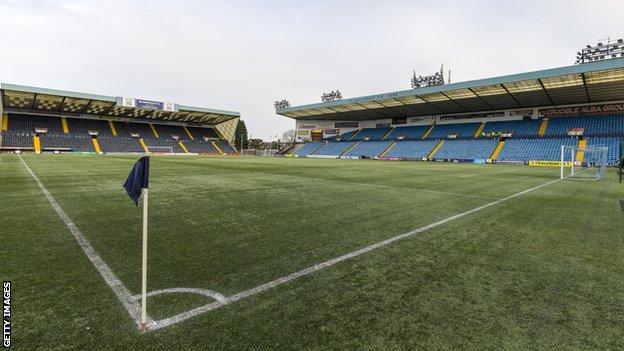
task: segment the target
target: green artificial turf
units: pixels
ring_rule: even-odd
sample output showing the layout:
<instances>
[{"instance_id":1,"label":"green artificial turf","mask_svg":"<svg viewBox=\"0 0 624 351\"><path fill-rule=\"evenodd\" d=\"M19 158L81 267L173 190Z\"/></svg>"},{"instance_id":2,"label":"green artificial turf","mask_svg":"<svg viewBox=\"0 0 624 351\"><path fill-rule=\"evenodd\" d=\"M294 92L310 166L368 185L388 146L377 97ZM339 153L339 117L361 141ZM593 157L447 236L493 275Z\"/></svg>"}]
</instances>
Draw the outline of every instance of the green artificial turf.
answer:
<instances>
[{"instance_id":1,"label":"green artificial turf","mask_svg":"<svg viewBox=\"0 0 624 351\"><path fill-rule=\"evenodd\" d=\"M360 350L427 349L624 349L624 270L622 264L624 218L617 201L624 191L612 169L603 182L563 180L315 273L157 331L140 334L125 309L98 274L16 155L0 155L0 183L1 277L13 283L13 348L17 350L102 350L117 349L151 350L348 349ZM247 158L152 157L150 193L149 290L181 287L210 289L229 296L315 264L556 179L559 169L521 166L349 160ZM137 156L23 155L24 159L122 282L134 294L140 293L141 207L136 208L121 187ZM148 301L148 313L158 320L213 301L190 293L153 296Z\"/></svg>"}]
</instances>

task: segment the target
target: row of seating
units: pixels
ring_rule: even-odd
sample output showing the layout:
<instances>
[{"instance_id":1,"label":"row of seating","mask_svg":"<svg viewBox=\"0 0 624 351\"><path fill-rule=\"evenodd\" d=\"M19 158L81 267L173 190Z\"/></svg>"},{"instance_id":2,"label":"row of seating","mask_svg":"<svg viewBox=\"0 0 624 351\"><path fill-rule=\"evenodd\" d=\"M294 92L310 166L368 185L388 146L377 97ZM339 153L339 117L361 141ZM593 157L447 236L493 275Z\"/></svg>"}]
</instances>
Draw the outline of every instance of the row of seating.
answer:
<instances>
[{"instance_id":1,"label":"row of seating","mask_svg":"<svg viewBox=\"0 0 624 351\"><path fill-rule=\"evenodd\" d=\"M493 139L462 139L458 140L413 140L391 141L329 142L313 142L305 144L294 153L300 157L315 156L326 157L330 156L339 157L361 157L372 158L381 156L389 158L422 159L429 156L433 159L474 160L491 158L493 153L500 141ZM524 138L508 139L503 145L496 159L498 161L560 160L561 145L578 146L578 137L566 137L564 138ZM617 162L619 144L624 139L620 137L598 137L596 138L586 138L588 146L607 146L609 149L607 162L613 163Z\"/></svg>"},{"instance_id":2,"label":"row of seating","mask_svg":"<svg viewBox=\"0 0 624 351\"><path fill-rule=\"evenodd\" d=\"M354 141L407 140L436 139L447 139L450 134L455 134L455 139L474 139L481 123L452 123L450 124L438 124L434 126L406 126L391 128L386 127L376 128L366 128L345 133L337 137L328 138L327 140ZM546 136L557 137L567 137L569 129L584 128L584 136L603 136L624 135L624 115L600 115L592 116L555 117L549 119L545 133ZM537 136L543 119L486 122L482 130L478 133L477 138L487 138L487 134L508 132L513 133L512 137L530 137ZM431 132L426 133L431 127Z\"/></svg>"},{"instance_id":3,"label":"row of seating","mask_svg":"<svg viewBox=\"0 0 624 351\"><path fill-rule=\"evenodd\" d=\"M97 139L101 150L105 152L144 152L143 148L139 140L140 137L148 147L171 147L176 154L185 152L178 142L179 139L191 153L201 153L218 154L222 152L228 154L237 154L236 150L226 141L222 139L216 141L216 148L211 140L220 139L217 133L213 128L188 127L188 133L183 126L155 124L125 122L117 121L113 122L114 133L108 120L96 120L73 118L65 119L68 133L64 132L62 119L58 117L10 114L8 118L8 130L2 130L2 148L9 149L20 149L29 150L33 149L33 136L39 135L42 150L52 150L90 152L96 151L90 133L97 132ZM47 133L35 133L38 128L47 129ZM131 136L138 133L138 138Z\"/></svg>"}]
</instances>

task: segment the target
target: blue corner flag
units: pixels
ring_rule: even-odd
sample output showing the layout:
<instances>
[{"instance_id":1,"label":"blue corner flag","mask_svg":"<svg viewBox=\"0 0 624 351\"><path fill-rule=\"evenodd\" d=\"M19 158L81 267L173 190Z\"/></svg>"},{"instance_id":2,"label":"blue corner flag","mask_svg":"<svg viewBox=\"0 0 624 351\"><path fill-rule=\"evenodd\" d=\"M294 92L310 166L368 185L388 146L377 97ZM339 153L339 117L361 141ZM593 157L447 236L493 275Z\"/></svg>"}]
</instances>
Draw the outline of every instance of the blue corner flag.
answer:
<instances>
[{"instance_id":1,"label":"blue corner flag","mask_svg":"<svg viewBox=\"0 0 624 351\"><path fill-rule=\"evenodd\" d=\"M141 188L148 188L149 180L149 156L144 156L136 162L123 186L125 189L128 195L135 203L138 207L138 201L141 195Z\"/></svg>"}]
</instances>

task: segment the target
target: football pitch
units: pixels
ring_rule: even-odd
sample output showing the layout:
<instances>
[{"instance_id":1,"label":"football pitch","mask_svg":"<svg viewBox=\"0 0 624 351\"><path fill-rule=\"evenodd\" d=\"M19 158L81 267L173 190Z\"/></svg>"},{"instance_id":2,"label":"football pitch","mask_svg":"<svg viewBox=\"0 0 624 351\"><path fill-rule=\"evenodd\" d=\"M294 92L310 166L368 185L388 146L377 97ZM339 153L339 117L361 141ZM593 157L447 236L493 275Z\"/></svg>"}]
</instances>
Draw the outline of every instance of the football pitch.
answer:
<instances>
[{"instance_id":1,"label":"football pitch","mask_svg":"<svg viewBox=\"0 0 624 351\"><path fill-rule=\"evenodd\" d=\"M138 156L0 155L1 277L12 282L13 348L19 350L79 350L334 349L374 350L411 349L624 349L624 315L623 216L618 201L624 190L612 168L603 181L559 180L559 168L500 165L240 157L222 158L190 157L152 157L149 211L148 314L152 320L151 331L140 335L131 311L141 284L141 207L136 207L121 187ZM103 263L115 277L101 274ZM123 301L123 292L129 292L132 301ZM79 245L76 233L88 243Z\"/></svg>"}]
</instances>

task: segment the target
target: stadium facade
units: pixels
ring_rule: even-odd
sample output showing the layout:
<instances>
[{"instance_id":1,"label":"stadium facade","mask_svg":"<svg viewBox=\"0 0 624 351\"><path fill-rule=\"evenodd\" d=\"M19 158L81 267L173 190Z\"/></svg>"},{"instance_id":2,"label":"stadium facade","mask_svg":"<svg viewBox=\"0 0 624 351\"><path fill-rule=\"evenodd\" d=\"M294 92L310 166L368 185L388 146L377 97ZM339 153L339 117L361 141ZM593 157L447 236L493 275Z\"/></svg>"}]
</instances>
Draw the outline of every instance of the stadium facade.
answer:
<instances>
[{"instance_id":1,"label":"stadium facade","mask_svg":"<svg viewBox=\"0 0 624 351\"><path fill-rule=\"evenodd\" d=\"M236 127L240 118L239 112L189 106L174 103L124 97L99 95L41 88L1 83L0 88L0 116L1 120L0 151L65 152L126 153L156 152L206 154L238 154L232 144Z\"/></svg>"},{"instance_id":2,"label":"stadium facade","mask_svg":"<svg viewBox=\"0 0 624 351\"><path fill-rule=\"evenodd\" d=\"M581 149L587 145L609 147L609 163L616 163L618 155L618 146L624 136L624 57L565 67L511 75L393 92L277 109L278 114L296 120L296 141L303 142L288 150L291 155L305 157L403 159L460 161L469 162L510 162L551 161L559 159L561 145L571 145ZM582 161L584 156L580 152L576 159Z\"/></svg>"}]
</instances>

